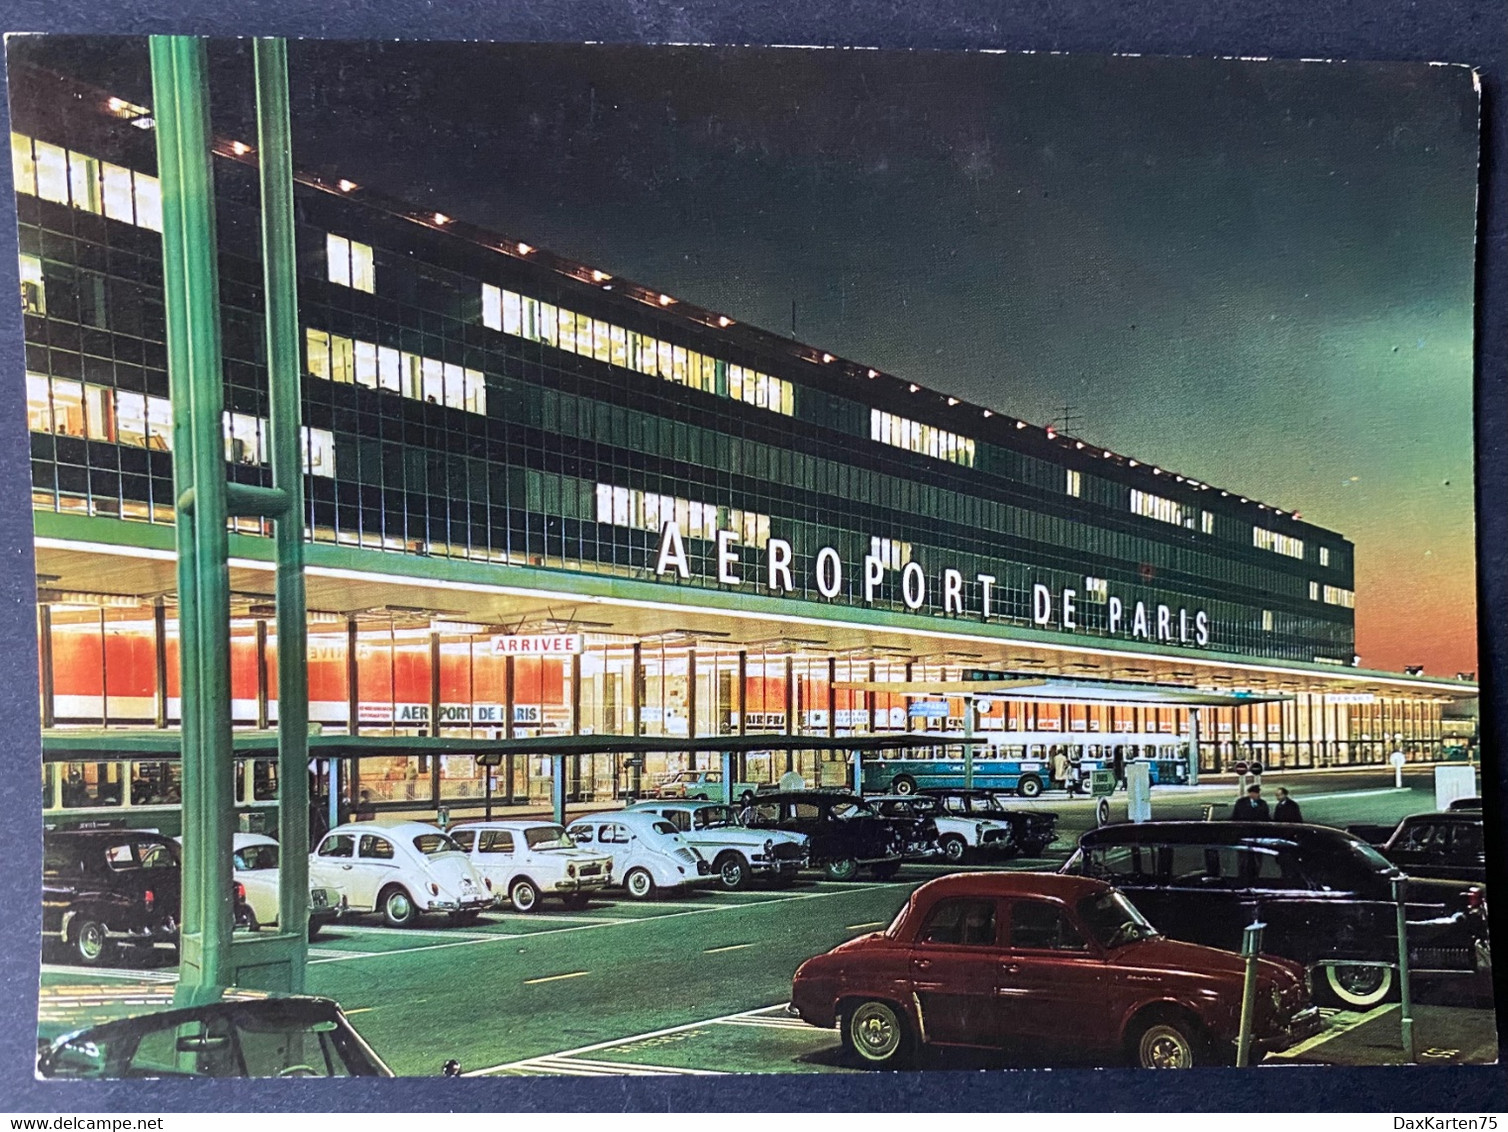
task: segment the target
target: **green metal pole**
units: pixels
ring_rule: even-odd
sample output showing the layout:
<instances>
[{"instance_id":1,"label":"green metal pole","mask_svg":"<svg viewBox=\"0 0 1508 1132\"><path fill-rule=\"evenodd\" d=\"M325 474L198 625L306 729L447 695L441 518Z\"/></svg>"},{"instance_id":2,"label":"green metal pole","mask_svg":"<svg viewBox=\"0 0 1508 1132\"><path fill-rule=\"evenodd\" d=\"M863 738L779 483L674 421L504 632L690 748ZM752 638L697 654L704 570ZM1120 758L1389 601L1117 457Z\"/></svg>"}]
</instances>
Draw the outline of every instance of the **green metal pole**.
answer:
<instances>
[{"instance_id":1,"label":"green metal pole","mask_svg":"<svg viewBox=\"0 0 1508 1132\"><path fill-rule=\"evenodd\" d=\"M279 920L281 933L290 936L293 990L302 992L307 957L308 877L309 828L307 642L304 552L301 392L295 233L286 44L281 38L254 40L270 415L270 442L274 488L285 492L286 502L275 523L279 765Z\"/></svg>"},{"instance_id":2,"label":"green metal pole","mask_svg":"<svg viewBox=\"0 0 1508 1132\"><path fill-rule=\"evenodd\" d=\"M232 980L232 779L229 658L229 613L219 297L204 42L189 37L153 36L150 45L163 218L163 269L170 380L174 411L174 475L178 499L181 694L183 707L183 800L184 832L179 999L183 1004L213 1001Z\"/></svg>"},{"instance_id":3,"label":"green metal pole","mask_svg":"<svg viewBox=\"0 0 1508 1132\"><path fill-rule=\"evenodd\" d=\"M964 722L965 738L970 741L964 746L964 789L972 789L974 780L974 758L975 750L972 740L975 734L975 698L971 695L964 695Z\"/></svg>"},{"instance_id":4,"label":"green metal pole","mask_svg":"<svg viewBox=\"0 0 1508 1132\"><path fill-rule=\"evenodd\" d=\"M1410 982L1406 888L1409 878L1399 873L1391 881L1392 893L1396 909L1396 923L1400 1001L1401 1006L1400 1019L1402 1045L1405 1056L1410 1063L1417 1062L1414 1034L1414 1023Z\"/></svg>"},{"instance_id":5,"label":"green metal pole","mask_svg":"<svg viewBox=\"0 0 1508 1132\"><path fill-rule=\"evenodd\" d=\"M1241 954L1244 959L1243 993L1240 1012L1236 1058L1236 1066L1242 1068L1249 1066L1254 1024L1258 969L1265 923L1255 921L1244 929Z\"/></svg>"}]
</instances>

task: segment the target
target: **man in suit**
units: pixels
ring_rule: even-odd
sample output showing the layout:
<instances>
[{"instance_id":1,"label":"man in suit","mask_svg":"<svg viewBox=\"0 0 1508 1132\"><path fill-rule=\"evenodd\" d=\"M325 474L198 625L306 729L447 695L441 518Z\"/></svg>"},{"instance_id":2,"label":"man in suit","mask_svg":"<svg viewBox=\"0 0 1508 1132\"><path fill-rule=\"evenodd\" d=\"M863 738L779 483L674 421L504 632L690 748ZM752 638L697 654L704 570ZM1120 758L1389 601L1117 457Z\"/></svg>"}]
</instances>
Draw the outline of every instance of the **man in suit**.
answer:
<instances>
[{"instance_id":1,"label":"man in suit","mask_svg":"<svg viewBox=\"0 0 1508 1132\"><path fill-rule=\"evenodd\" d=\"M1300 823L1304 821L1299 805L1291 798L1286 788L1278 787L1276 792L1277 800L1272 814L1274 822L1295 823Z\"/></svg>"},{"instance_id":2,"label":"man in suit","mask_svg":"<svg viewBox=\"0 0 1508 1132\"><path fill-rule=\"evenodd\" d=\"M1244 797L1238 799L1232 808L1231 820L1240 821L1270 821L1271 817L1268 805L1261 797L1260 786L1254 784L1248 788Z\"/></svg>"}]
</instances>

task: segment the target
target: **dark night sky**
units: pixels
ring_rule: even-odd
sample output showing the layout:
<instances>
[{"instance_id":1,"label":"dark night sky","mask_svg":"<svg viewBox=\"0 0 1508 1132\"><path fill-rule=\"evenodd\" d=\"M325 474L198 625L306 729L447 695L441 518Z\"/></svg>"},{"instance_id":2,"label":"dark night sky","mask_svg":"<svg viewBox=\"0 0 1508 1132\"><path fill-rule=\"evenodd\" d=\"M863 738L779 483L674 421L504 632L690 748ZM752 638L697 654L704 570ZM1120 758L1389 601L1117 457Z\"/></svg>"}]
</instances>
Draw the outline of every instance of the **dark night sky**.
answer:
<instances>
[{"instance_id":1,"label":"dark night sky","mask_svg":"<svg viewBox=\"0 0 1508 1132\"><path fill-rule=\"evenodd\" d=\"M297 165L342 175L787 334L795 300L798 337L835 353L1040 423L1075 405L1083 438L1289 509L1356 541L1358 649L1369 668L1423 663L1432 674L1476 669L1471 429L1472 270L1478 103L1469 71L1451 67L854 51L295 43L290 46ZM33 44L12 49L148 103L141 41ZM214 50L217 127L250 118L248 51L225 44Z\"/></svg>"}]
</instances>

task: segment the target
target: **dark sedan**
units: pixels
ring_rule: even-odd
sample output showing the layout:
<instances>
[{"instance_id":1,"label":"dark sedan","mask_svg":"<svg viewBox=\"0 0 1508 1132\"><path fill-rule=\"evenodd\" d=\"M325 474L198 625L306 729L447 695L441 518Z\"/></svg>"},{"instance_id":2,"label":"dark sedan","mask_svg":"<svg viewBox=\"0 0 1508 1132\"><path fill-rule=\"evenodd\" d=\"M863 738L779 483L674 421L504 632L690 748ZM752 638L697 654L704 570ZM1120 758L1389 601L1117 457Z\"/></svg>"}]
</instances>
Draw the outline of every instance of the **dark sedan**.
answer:
<instances>
[{"instance_id":1,"label":"dark sedan","mask_svg":"<svg viewBox=\"0 0 1508 1132\"><path fill-rule=\"evenodd\" d=\"M1428 877L1486 883L1486 861L1483 814L1479 808L1475 811L1461 810L1413 815L1404 819L1380 849L1381 854L1411 877Z\"/></svg>"},{"instance_id":2,"label":"dark sedan","mask_svg":"<svg viewBox=\"0 0 1508 1132\"><path fill-rule=\"evenodd\" d=\"M929 821L885 818L862 798L844 791L810 791L769 792L755 797L743 814L748 827L778 829L807 835L812 866L821 868L829 879L851 880L864 865L879 879L893 878L903 861L937 855L936 826Z\"/></svg>"},{"instance_id":3,"label":"dark sedan","mask_svg":"<svg viewBox=\"0 0 1508 1132\"><path fill-rule=\"evenodd\" d=\"M43 937L66 945L75 961L88 965L105 965L118 946L148 947L177 944L181 881L177 847L171 839L152 833L130 830L46 831L43 861Z\"/></svg>"},{"instance_id":4,"label":"dark sedan","mask_svg":"<svg viewBox=\"0 0 1508 1132\"><path fill-rule=\"evenodd\" d=\"M929 788L919 792L937 798L949 814L1008 823L1013 830L1012 852L1022 856L1038 859L1055 840L1059 815L1041 810L1012 808L1002 803L996 791L978 788Z\"/></svg>"}]
</instances>

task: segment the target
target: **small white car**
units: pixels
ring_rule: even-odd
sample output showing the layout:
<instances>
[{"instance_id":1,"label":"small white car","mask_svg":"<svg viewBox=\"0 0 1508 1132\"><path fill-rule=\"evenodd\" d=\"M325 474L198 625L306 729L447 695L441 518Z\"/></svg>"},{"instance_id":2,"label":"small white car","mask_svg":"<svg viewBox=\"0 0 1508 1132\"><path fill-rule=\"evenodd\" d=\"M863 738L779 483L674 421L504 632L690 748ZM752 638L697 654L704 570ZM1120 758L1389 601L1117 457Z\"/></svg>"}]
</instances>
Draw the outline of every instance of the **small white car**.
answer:
<instances>
[{"instance_id":1,"label":"small white car","mask_svg":"<svg viewBox=\"0 0 1508 1132\"><path fill-rule=\"evenodd\" d=\"M647 812L657 814L671 823L688 843L712 864L712 869L726 890L744 889L753 878L764 878L776 884L789 883L809 862L808 839L804 834L770 829L752 830L742 824L734 807L714 802L680 802L646 801L629 806L628 812Z\"/></svg>"},{"instance_id":2,"label":"small white car","mask_svg":"<svg viewBox=\"0 0 1508 1132\"><path fill-rule=\"evenodd\" d=\"M233 877L242 885L245 906L237 911L252 930L277 924L279 917L279 843L266 835L236 832L233 836ZM313 940L322 928L337 917L341 910L341 895L332 887L310 884L308 939Z\"/></svg>"},{"instance_id":3,"label":"small white car","mask_svg":"<svg viewBox=\"0 0 1508 1132\"><path fill-rule=\"evenodd\" d=\"M1014 828L1008 821L959 815L948 810L938 798L923 794L870 796L865 799L886 817L929 818L935 822L938 833L938 844L946 861L953 864L961 863L971 852L982 854L1007 854L1014 846Z\"/></svg>"},{"instance_id":4,"label":"small white car","mask_svg":"<svg viewBox=\"0 0 1508 1132\"><path fill-rule=\"evenodd\" d=\"M562 897L568 909L584 907L593 893L598 893L610 883L613 862L610 854L578 848L562 826L555 823L532 820L470 822L448 830L452 839L469 858L474 869L495 894L505 894L516 912L534 912L545 895Z\"/></svg>"},{"instance_id":5,"label":"small white car","mask_svg":"<svg viewBox=\"0 0 1508 1132\"><path fill-rule=\"evenodd\" d=\"M673 824L658 815L648 812L620 811L580 818L571 824L567 831L578 846L612 854L612 884L623 886L631 897L641 900L652 899L660 889L678 889L717 883L708 863L678 832Z\"/></svg>"},{"instance_id":6,"label":"small white car","mask_svg":"<svg viewBox=\"0 0 1508 1132\"><path fill-rule=\"evenodd\" d=\"M431 824L407 821L394 823L360 822L339 825L324 835L310 858L310 883L337 889L350 912L379 912L390 927L413 926L422 913L447 913L454 924L474 923L479 913L495 903L495 895L485 881L477 875L468 858L447 834Z\"/></svg>"},{"instance_id":7,"label":"small white car","mask_svg":"<svg viewBox=\"0 0 1508 1132\"><path fill-rule=\"evenodd\" d=\"M661 777L656 783L643 789L640 796L647 799L724 800L723 778L720 770L680 770ZM758 783L735 781L732 785L732 798L735 802L746 801L758 791Z\"/></svg>"}]
</instances>

